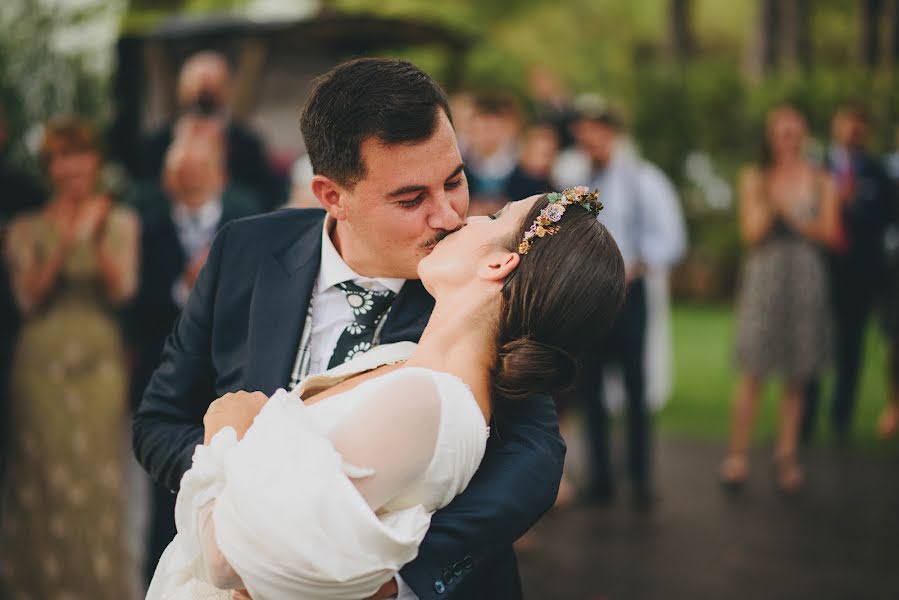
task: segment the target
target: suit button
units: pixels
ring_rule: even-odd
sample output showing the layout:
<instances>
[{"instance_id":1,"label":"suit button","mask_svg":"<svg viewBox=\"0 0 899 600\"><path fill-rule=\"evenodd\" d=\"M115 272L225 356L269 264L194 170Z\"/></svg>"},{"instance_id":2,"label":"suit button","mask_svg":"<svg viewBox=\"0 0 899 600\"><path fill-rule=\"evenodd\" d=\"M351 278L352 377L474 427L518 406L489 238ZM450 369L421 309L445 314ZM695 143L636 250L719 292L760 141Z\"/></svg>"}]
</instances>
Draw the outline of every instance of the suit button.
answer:
<instances>
[{"instance_id":1,"label":"suit button","mask_svg":"<svg viewBox=\"0 0 899 600\"><path fill-rule=\"evenodd\" d=\"M441 580L437 580L434 584L434 589L436 593L440 594L444 593L446 588L444 582Z\"/></svg>"},{"instance_id":2,"label":"suit button","mask_svg":"<svg viewBox=\"0 0 899 600\"><path fill-rule=\"evenodd\" d=\"M457 565L458 566L454 566L453 574L457 577L461 576L463 572L463 571L462 567Z\"/></svg>"},{"instance_id":3,"label":"suit button","mask_svg":"<svg viewBox=\"0 0 899 600\"><path fill-rule=\"evenodd\" d=\"M442 573L442 578L445 582L447 585L451 584L454 578L452 572L448 569L444 569Z\"/></svg>"},{"instance_id":4,"label":"suit button","mask_svg":"<svg viewBox=\"0 0 899 600\"><path fill-rule=\"evenodd\" d=\"M464 558L463 563L463 567L466 569L471 569L473 566L473 560L471 556L469 555Z\"/></svg>"}]
</instances>

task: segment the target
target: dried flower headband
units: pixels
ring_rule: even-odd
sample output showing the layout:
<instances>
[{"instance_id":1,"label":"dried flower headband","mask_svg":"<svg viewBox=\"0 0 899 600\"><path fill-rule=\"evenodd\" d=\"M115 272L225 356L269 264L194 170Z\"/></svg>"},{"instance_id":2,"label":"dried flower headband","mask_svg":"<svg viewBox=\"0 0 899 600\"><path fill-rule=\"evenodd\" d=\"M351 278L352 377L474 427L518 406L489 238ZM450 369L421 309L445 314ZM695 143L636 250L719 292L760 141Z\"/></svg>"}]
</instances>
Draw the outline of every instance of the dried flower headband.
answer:
<instances>
[{"instance_id":1,"label":"dried flower headband","mask_svg":"<svg viewBox=\"0 0 899 600\"><path fill-rule=\"evenodd\" d=\"M566 190L560 193L554 192L547 194L548 204L542 210L531 226L525 233L523 238L518 247L519 254L523 255L527 254L536 238L541 238L547 235L553 235L560 230L560 225L553 225L561 219L569 205L578 205L592 213L597 213L604 208L598 197L598 191L590 191L586 186L577 186Z\"/></svg>"}]
</instances>

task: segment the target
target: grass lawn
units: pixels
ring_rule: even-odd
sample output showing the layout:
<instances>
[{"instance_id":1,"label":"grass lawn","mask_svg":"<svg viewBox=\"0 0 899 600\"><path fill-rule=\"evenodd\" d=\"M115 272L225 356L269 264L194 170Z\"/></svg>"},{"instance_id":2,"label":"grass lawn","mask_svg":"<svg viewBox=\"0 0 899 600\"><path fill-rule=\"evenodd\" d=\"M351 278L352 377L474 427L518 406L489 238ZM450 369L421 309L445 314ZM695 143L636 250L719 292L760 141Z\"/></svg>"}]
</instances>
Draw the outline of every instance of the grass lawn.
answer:
<instances>
[{"instance_id":1,"label":"grass lawn","mask_svg":"<svg viewBox=\"0 0 899 600\"><path fill-rule=\"evenodd\" d=\"M672 311L674 378L673 393L668 403L658 416L658 425L663 431L710 439L724 439L728 435L731 403L736 379L733 357L734 326L732 308L719 306L678 305ZM899 448L899 443L883 444L877 441L875 429L878 415L886 399L886 346L879 329L873 321L868 332L854 428L854 437L864 445ZM767 387L756 428L756 438L770 439L774 435L780 388L779 382L770 382ZM819 416L818 440L829 440L829 397L832 379L829 375L825 379Z\"/></svg>"}]
</instances>

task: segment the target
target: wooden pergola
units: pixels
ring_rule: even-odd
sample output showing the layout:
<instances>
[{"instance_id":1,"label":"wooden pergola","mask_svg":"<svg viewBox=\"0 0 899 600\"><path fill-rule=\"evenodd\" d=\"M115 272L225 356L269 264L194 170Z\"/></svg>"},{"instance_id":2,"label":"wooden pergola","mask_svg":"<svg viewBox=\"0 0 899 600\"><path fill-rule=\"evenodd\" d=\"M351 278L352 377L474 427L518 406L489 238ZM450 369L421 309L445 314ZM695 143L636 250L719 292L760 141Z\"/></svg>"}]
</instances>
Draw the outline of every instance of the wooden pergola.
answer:
<instances>
[{"instance_id":1,"label":"wooden pergola","mask_svg":"<svg viewBox=\"0 0 899 600\"><path fill-rule=\"evenodd\" d=\"M261 133L275 153L284 156L295 155L303 150L298 127L299 112L310 90L312 79L347 58L421 47L435 47L444 58L442 72L434 74L450 91L459 84L467 52L473 40L471 36L450 30L440 25L418 20L360 15L322 14L311 18L292 21L263 22L229 16L170 20L149 33L123 35L117 45L118 65L115 81L116 116L111 140L116 154L130 167L136 164L139 137L175 115L175 87L179 69L188 56L203 50L219 51L228 59L235 76L231 110L235 117L248 123Z\"/></svg>"}]
</instances>

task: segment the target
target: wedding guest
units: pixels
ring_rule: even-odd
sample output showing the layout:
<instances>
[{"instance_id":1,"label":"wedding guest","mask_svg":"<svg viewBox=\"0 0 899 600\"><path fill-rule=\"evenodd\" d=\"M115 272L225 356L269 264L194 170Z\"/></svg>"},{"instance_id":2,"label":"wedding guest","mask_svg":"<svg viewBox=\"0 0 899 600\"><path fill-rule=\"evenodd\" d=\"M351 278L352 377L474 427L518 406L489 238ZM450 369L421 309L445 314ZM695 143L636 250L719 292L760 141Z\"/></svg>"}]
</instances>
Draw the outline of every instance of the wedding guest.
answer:
<instances>
[{"instance_id":1,"label":"wedding guest","mask_svg":"<svg viewBox=\"0 0 899 600\"><path fill-rule=\"evenodd\" d=\"M611 364L619 364L624 376L628 430L628 461L634 507L641 509L650 508L653 498L651 476L651 421L646 392L645 353L646 349L647 311L645 274L650 270L665 270L678 261L686 250L686 232L678 200L672 186L656 167L639 158L625 143L621 120L605 106L594 112L584 110L574 125L574 134L580 148L589 157L591 166L590 187L598 188L605 208L599 219L609 230L621 249L625 264L628 288L626 302L601 351L585 359L581 388L591 449L591 478L586 497L588 501L606 503L614 496L610 454L610 422L602 387L604 368Z\"/></svg>"},{"instance_id":2,"label":"wedding guest","mask_svg":"<svg viewBox=\"0 0 899 600\"><path fill-rule=\"evenodd\" d=\"M0 188L3 194L3 200L0 204L0 248L4 243L10 222L23 211L38 209L45 195L35 180L9 163L7 155L7 133L5 112L0 104ZM0 484L2 484L5 462L5 450L7 446L8 406L9 370L12 362L14 345L20 323L20 314L14 302L7 269L4 261L0 260Z\"/></svg>"},{"instance_id":3,"label":"wedding guest","mask_svg":"<svg viewBox=\"0 0 899 600\"><path fill-rule=\"evenodd\" d=\"M204 51L191 56L184 64L180 72L177 89L177 98L180 115L191 114L204 118L224 132L227 158L226 162L229 178L249 190L257 196L266 210L280 206L287 201L288 187L286 179L275 174L270 167L263 141L252 131L232 117L228 112L231 95L231 76L228 64L224 57L214 52ZM138 178L145 181L158 182L163 170L166 152L174 136L174 123L170 123L154 133L144 142L142 149L142 168Z\"/></svg>"},{"instance_id":4,"label":"wedding guest","mask_svg":"<svg viewBox=\"0 0 899 600\"><path fill-rule=\"evenodd\" d=\"M888 402L879 419L878 429L881 436L889 437L899 432L899 149L886 158L887 173L893 185L892 190L889 224L884 237L884 243L886 254L886 274L882 302L882 318L888 346ZM899 128L897 128L897 147L899 147Z\"/></svg>"},{"instance_id":5,"label":"wedding guest","mask_svg":"<svg viewBox=\"0 0 899 600\"><path fill-rule=\"evenodd\" d=\"M833 144L829 150L827 164L836 181L840 205L840 223L842 238L830 253L829 270L834 322L835 379L831 397L831 428L838 441L846 441L851 431L864 346L864 334L884 276L883 234L887 217L890 185L880 160L868 154L866 148L869 132L869 125L865 111L859 106L846 105L837 112L832 121ZM820 383L815 377L809 384L802 426L803 439L810 439L815 429Z\"/></svg>"},{"instance_id":6,"label":"wedding guest","mask_svg":"<svg viewBox=\"0 0 899 600\"><path fill-rule=\"evenodd\" d=\"M127 368L116 311L136 291L139 225L134 214L97 190L101 156L97 134L88 123L77 117L58 117L46 124L40 155L53 189L45 209L20 215L11 225L5 249L17 305L24 315L12 369L10 457L0 547L0 589L4 598L30 597L35 598L80 597L119 599L126 597L123 527L123 486Z\"/></svg>"},{"instance_id":7,"label":"wedding guest","mask_svg":"<svg viewBox=\"0 0 899 600\"><path fill-rule=\"evenodd\" d=\"M568 148L574 144L574 140L571 130L572 123L576 120L577 112L574 107L573 99L556 73L546 65L536 64L530 68L528 75L528 90L532 113L540 122L544 122L552 126L555 130L560 148Z\"/></svg>"},{"instance_id":8,"label":"wedding guest","mask_svg":"<svg viewBox=\"0 0 899 600\"><path fill-rule=\"evenodd\" d=\"M204 266L209 249L216 232L227 222L260 212L253 195L228 181L225 171L225 151L221 135L199 136L183 129L168 149L161 185L142 186L138 193L137 205L142 221L140 280L137 294L129 312L129 336L137 353L131 388L132 404L137 405L161 355L165 340L183 307L200 269ZM149 532L145 569L148 582L164 549L175 535L174 511L176 498L166 487L153 483Z\"/></svg>"},{"instance_id":9,"label":"wedding guest","mask_svg":"<svg viewBox=\"0 0 899 600\"><path fill-rule=\"evenodd\" d=\"M508 200L504 195L505 188L519 158L518 138L521 122L520 110L514 97L505 92L480 93L475 97L473 114L464 158L471 199L469 211L471 215L486 215L496 213Z\"/></svg>"},{"instance_id":10,"label":"wedding guest","mask_svg":"<svg viewBox=\"0 0 899 600\"><path fill-rule=\"evenodd\" d=\"M291 169L291 189L290 198L286 207L293 208L319 208L320 204L312 192L311 185L314 174L312 168L308 155L303 155L295 161Z\"/></svg>"},{"instance_id":11,"label":"wedding guest","mask_svg":"<svg viewBox=\"0 0 899 600\"><path fill-rule=\"evenodd\" d=\"M548 123L536 123L527 128L523 138L518 162L505 185L503 195L511 201L520 200L536 194L543 193L554 188L550 179L552 167L559 149L559 139L554 127Z\"/></svg>"},{"instance_id":12,"label":"wedding guest","mask_svg":"<svg viewBox=\"0 0 899 600\"><path fill-rule=\"evenodd\" d=\"M831 356L830 320L824 247L835 242L839 234L839 204L835 186L827 173L816 168L803 154L806 131L806 120L796 109L786 106L773 109L767 118L765 155L760 165L747 168L740 174L740 230L748 251L738 301L736 358L740 373L734 400L729 452L720 469L721 483L734 487L745 482L749 469L747 454L757 407L764 379L775 376L783 380L784 389L779 416L775 458L777 483L786 492L797 492L802 485L802 473L796 457L804 388L809 381L820 374Z\"/></svg>"}]
</instances>

